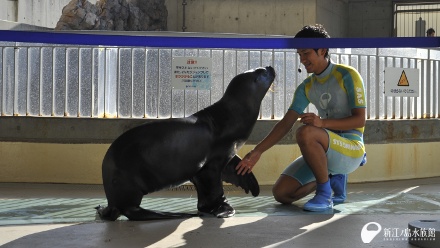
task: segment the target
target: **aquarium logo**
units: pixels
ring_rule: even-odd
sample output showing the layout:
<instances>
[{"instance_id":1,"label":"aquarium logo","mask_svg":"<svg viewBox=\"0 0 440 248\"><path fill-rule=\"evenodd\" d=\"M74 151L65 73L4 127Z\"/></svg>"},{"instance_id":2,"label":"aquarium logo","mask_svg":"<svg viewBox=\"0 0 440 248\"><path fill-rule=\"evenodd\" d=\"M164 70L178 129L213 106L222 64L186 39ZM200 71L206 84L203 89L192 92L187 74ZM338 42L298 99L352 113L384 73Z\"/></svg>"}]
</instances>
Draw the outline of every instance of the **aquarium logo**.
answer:
<instances>
[{"instance_id":1,"label":"aquarium logo","mask_svg":"<svg viewBox=\"0 0 440 248\"><path fill-rule=\"evenodd\" d=\"M369 243L379 234L382 229L381 225L379 223L375 222L369 222L363 226L361 233L362 242L367 244ZM376 227L372 230L367 229L371 226L375 226Z\"/></svg>"}]
</instances>

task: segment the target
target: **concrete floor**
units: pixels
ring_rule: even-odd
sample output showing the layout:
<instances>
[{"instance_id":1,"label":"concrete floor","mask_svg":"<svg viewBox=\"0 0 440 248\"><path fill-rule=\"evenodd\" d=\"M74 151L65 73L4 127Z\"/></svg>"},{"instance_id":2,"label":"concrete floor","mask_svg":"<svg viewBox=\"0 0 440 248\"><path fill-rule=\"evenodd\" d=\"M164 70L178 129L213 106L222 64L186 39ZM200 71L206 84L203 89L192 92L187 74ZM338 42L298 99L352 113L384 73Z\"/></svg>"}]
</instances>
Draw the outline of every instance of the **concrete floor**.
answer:
<instances>
[{"instance_id":1,"label":"concrete floor","mask_svg":"<svg viewBox=\"0 0 440 248\"><path fill-rule=\"evenodd\" d=\"M346 203L335 206L333 211L322 213L313 213L304 211L300 208L311 196L288 206L279 205L270 194L270 187L262 187L261 195L255 198L231 186L226 186L226 195L237 212L235 217L224 219L210 217L199 217L158 221L132 222L122 218L114 222L104 222L96 219L94 207L99 204L105 205L106 201L102 186L92 185L36 184L0 184L0 247L240 247L416 247L408 243L408 222L419 220L440 221L440 178L422 179L374 183L348 184L348 198ZM197 196L194 191L180 188L179 190L162 191L145 197L142 206L151 209L166 211L196 213ZM415 242L428 244L428 247L440 247L440 226L436 226L424 237ZM364 243L361 233L377 233L370 243ZM376 222L381 228L372 224L366 227L369 222Z\"/></svg>"}]
</instances>

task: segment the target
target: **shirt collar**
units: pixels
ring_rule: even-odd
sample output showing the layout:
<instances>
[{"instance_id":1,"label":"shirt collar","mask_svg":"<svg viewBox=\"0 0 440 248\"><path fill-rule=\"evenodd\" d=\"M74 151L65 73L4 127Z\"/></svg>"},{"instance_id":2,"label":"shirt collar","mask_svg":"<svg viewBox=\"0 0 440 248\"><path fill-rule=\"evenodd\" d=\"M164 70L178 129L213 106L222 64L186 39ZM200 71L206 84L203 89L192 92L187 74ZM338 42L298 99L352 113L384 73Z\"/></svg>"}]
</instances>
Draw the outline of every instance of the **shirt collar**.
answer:
<instances>
[{"instance_id":1,"label":"shirt collar","mask_svg":"<svg viewBox=\"0 0 440 248\"><path fill-rule=\"evenodd\" d=\"M315 75L319 81L326 79L331 73L334 67L334 64L330 61L329 60L329 65L327 67L321 74L317 75L315 73Z\"/></svg>"}]
</instances>

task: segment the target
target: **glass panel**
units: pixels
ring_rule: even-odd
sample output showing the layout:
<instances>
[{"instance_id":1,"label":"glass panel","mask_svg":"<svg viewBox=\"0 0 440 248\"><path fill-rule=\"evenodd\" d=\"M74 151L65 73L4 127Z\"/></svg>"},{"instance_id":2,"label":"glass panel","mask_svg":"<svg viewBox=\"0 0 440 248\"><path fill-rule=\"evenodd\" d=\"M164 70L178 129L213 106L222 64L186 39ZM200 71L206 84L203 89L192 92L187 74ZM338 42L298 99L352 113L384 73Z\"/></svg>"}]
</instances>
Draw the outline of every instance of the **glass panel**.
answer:
<instances>
[{"instance_id":1,"label":"glass panel","mask_svg":"<svg viewBox=\"0 0 440 248\"><path fill-rule=\"evenodd\" d=\"M433 111L434 107L434 101L433 101L435 94L435 87L433 81L434 72L433 69L433 61L427 60L426 63L427 63L427 67L426 69L427 75L426 79L427 79L426 83L427 87L426 89L427 95L426 103L427 109L427 111L426 111L428 115L425 117L430 118L432 118L434 115Z\"/></svg>"},{"instance_id":2,"label":"glass panel","mask_svg":"<svg viewBox=\"0 0 440 248\"><path fill-rule=\"evenodd\" d=\"M286 53L282 52L274 52L274 61L273 66L276 73L276 77L272 86L269 90L267 94L273 94L273 115L272 119L281 119L284 115L286 111L285 106L285 102L286 84L285 79L286 81L286 73L285 71L287 58L285 57ZM293 67L286 69L289 70L293 70Z\"/></svg>"},{"instance_id":3,"label":"glass panel","mask_svg":"<svg viewBox=\"0 0 440 248\"><path fill-rule=\"evenodd\" d=\"M272 119L274 118L273 113L273 101L274 101L273 97L274 93L270 91L269 91L263 99L261 105L261 119ZM271 51L263 51L262 54L262 61L261 66L265 67L266 66L273 66L273 52Z\"/></svg>"},{"instance_id":4,"label":"glass panel","mask_svg":"<svg viewBox=\"0 0 440 248\"><path fill-rule=\"evenodd\" d=\"M384 118L386 119L391 117L387 115L387 97L383 94L384 89L384 85L385 77L384 79L385 62L385 58L383 57L378 57L378 62L377 60L378 66L378 75L379 77L377 82L378 86L379 94L377 101L379 105L379 116L380 118Z\"/></svg>"},{"instance_id":5,"label":"glass panel","mask_svg":"<svg viewBox=\"0 0 440 248\"><path fill-rule=\"evenodd\" d=\"M42 47L41 50L41 80L41 107L40 114L43 116L53 116L53 47Z\"/></svg>"},{"instance_id":6,"label":"glass panel","mask_svg":"<svg viewBox=\"0 0 440 248\"><path fill-rule=\"evenodd\" d=\"M237 51L237 74L244 72L248 70L249 70L249 52L247 51L246 51L241 50Z\"/></svg>"},{"instance_id":7,"label":"glass panel","mask_svg":"<svg viewBox=\"0 0 440 248\"><path fill-rule=\"evenodd\" d=\"M256 68L261 66L261 51L250 51L250 59L249 68L252 69Z\"/></svg>"},{"instance_id":8,"label":"glass panel","mask_svg":"<svg viewBox=\"0 0 440 248\"><path fill-rule=\"evenodd\" d=\"M212 53L212 73L211 100L211 104L212 104L218 101L223 95L224 90L223 79L223 72L224 68L223 57L224 53L223 50L213 50Z\"/></svg>"},{"instance_id":9,"label":"glass panel","mask_svg":"<svg viewBox=\"0 0 440 248\"><path fill-rule=\"evenodd\" d=\"M184 117L185 113L185 90L179 89L172 89L172 103L171 107L172 117L175 118L179 118ZM185 50L183 49L173 49L173 57L184 57L185 55ZM171 66L165 68L161 68L162 70L165 69L168 71ZM170 72L171 74L171 69Z\"/></svg>"},{"instance_id":10,"label":"glass panel","mask_svg":"<svg viewBox=\"0 0 440 248\"><path fill-rule=\"evenodd\" d=\"M197 109L198 101L198 90L190 89L185 91L184 107L185 106L184 112L184 116L186 117L191 115L198 111L198 107ZM185 52L185 57L197 57L198 55L198 50L196 49L186 49Z\"/></svg>"},{"instance_id":11,"label":"glass panel","mask_svg":"<svg viewBox=\"0 0 440 248\"><path fill-rule=\"evenodd\" d=\"M105 76L106 74L105 83L105 118L116 118L118 114L117 111L117 105L118 83L118 48L106 48L106 71Z\"/></svg>"},{"instance_id":12,"label":"glass panel","mask_svg":"<svg viewBox=\"0 0 440 248\"><path fill-rule=\"evenodd\" d=\"M132 110L132 56L130 48L121 48L119 51L119 85L118 108L118 117L125 118L130 118Z\"/></svg>"},{"instance_id":13,"label":"glass panel","mask_svg":"<svg viewBox=\"0 0 440 248\"><path fill-rule=\"evenodd\" d=\"M105 111L105 82L106 76L105 72L106 64L106 48L94 48L93 51L93 70L92 72L93 76L92 98L93 108L92 106L93 112L93 117L98 117L100 118L104 117Z\"/></svg>"},{"instance_id":14,"label":"glass panel","mask_svg":"<svg viewBox=\"0 0 440 248\"><path fill-rule=\"evenodd\" d=\"M359 71L359 57L355 55L351 55L353 56L349 56L350 61L349 65L353 67L354 68Z\"/></svg>"},{"instance_id":15,"label":"glass panel","mask_svg":"<svg viewBox=\"0 0 440 248\"><path fill-rule=\"evenodd\" d=\"M40 56L40 47L30 47L29 50L29 57L28 55L29 60L28 65L29 65L28 84L28 98L27 102L28 106L28 115L33 116L39 116L40 114Z\"/></svg>"},{"instance_id":16,"label":"glass panel","mask_svg":"<svg viewBox=\"0 0 440 248\"><path fill-rule=\"evenodd\" d=\"M80 59L79 63L80 68L79 75L79 92L80 90L79 99L79 116L84 117L92 117L92 104L93 106L92 97L92 68L93 70L92 61L92 49L86 48L80 48Z\"/></svg>"},{"instance_id":17,"label":"glass panel","mask_svg":"<svg viewBox=\"0 0 440 248\"><path fill-rule=\"evenodd\" d=\"M54 79L53 77L54 83L54 91L53 95L54 99L54 116L60 117L68 114L65 112L66 106L65 101L66 103L66 48L62 47L55 47L54 50Z\"/></svg>"},{"instance_id":18,"label":"glass panel","mask_svg":"<svg viewBox=\"0 0 440 248\"><path fill-rule=\"evenodd\" d=\"M236 51L232 50L225 50L224 55L224 69L223 73L224 77L223 82L223 91L224 89L225 91L230 82L237 74L237 63L236 58L237 60L236 54L237 56ZM223 97L224 92L224 90L222 94Z\"/></svg>"},{"instance_id":19,"label":"glass panel","mask_svg":"<svg viewBox=\"0 0 440 248\"><path fill-rule=\"evenodd\" d=\"M420 113L421 112L417 110L419 105L418 102L420 101L420 97L414 98L415 97L411 97L410 104L411 108L410 109L411 113L411 117L415 119L419 118L418 117L418 113ZM410 59L409 63L409 67L412 68L417 68L417 64L418 60L416 59Z\"/></svg>"},{"instance_id":20,"label":"glass panel","mask_svg":"<svg viewBox=\"0 0 440 248\"><path fill-rule=\"evenodd\" d=\"M137 118L143 118L145 115L145 90L146 82L145 73L146 65L145 67L146 61L146 54L144 48L134 48L133 51L133 106L132 117Z\"/></svg>"},{"instance_id":21,"label":"glass panel","mask_svg":"<svg viewBox=\"0 0 440 248\"><path fill-rule=\"evenodd\" d=\"M170 69L172 65L172 49L159 49L159 78L158 101L158 118L170 118L172 112L171 108L172 104L171 93L172 89L171 88L171 71Z\"/></svg>"},{"instance_id":22,"label":"glass panel","mask_svg":"<svg viewBox=\"0 0 440 248\"><path fill-rule=\"evenodd\" d=\"M147 59L146 68L146 90L145 94L146 102L146 107L145 112L146 118L158 118L159 116L158 101L159 103L159 69L160 71L159 64L159 50L155 49L147 49L146 52Z\"/></svg>"},{"instance_id":23,"label":"glass panel","mask_svg":"<svg viewBox=\"0 0 440 248\"><path fill-rule=\"evenodd\" d=\"M434 114L435 114L434 118L440 118L440 86L438 85L440 80L440 62L438 61L434 61L432 70L433 68L434 73L433 74L433 82L435 87L433 90L435 94L434 99L435 99L434 104L434 109L435 107Z\"/></svg>"},{"instance_id":24,"label":"glass panel","mask_svg":"<svg viewBox=\"0 0 440 248\"><path fill-rule=\"evenodd\" d=\"M66 89L66 116L73 117L78 117L79 111L79 53L79 49L75 48L68 48L66 56L67 56L66 79L66 84L67 82Z\"/></svg>"},{"instance_id":25,"label":"glass panel","mask_svg":"<svg viewBox=\"0 0 440 248\"><path fill-rule=\"evenodd\" d=\"M2 114L9 116L12 116L14 113L14 99L15 77L15 52L13 47L7 47L3 49L3 86L2 91L3 89L2 104Z\"/></svg>"},{"instance_id":26,"label":"glass panel","mask_svg":"<svg viewBox=\"0 0 440 248\"><path fill-rule=\"evenodd\" d=\"M28 62L28 49L25 47L20 47L16 49L16 72L15 70L16 78L15 96L14 111L14 115L25 116L27 111L27 96Z\"/></svg>"},{"instance_id":27,"label":"glass panel","mask_svg":"<svg viewBox=\"0 0 440 248\"><path fill-rule=\"evenodd\" d=\"M402 96L400 105L401 115L403 119L408 119L410 118L410 114L409 107L410 107L409 100L410 97L403 97ZM403 58L401 62L401 64L402 68L409 68L408 60L407 58Z\"/></svg>"},{"instance_id":28,"label":"glass panel","mask_svg":"<svg viewBox=\"0 0 440 248\"><path fill-rule=\"evenodd\" d=\"M368 57L366 56L360 56L359 59L359 66L358 70L361 76L364 85L366 98L365 98L367 101L366 118L369 118L370 116L369 110L370 106L369 105L368 100L370 96L370 90L369 92L370 86L368 74L368 68L369 70L368 63Z\"/></svg>"},{"instance_id":29,"label":"glass panel","mask_svg":"<svg viewBox=\"0 0 440 248\"><path fill-rule=\"evenodd\" d=\"M403 115L401 111L400 104L401 106L401 98L403 97L393 97L393 102L394 100L393 107L393 118L398 119L402 119L402 115ZM394 67L398 68L402 68L401 62L401 58L394 58Z\"/></svg>"},{"instance_id":30,"label":"glass panel","mask_svg":"<svg viewBox=\"0 0 440 248\"><path fill-rule=\"evenodd\" d=\"M198 92L197 111L198 111L207 107L210 105L211 105L211 101L210 97L211 93L211 90L199 90ZM211 56L211 50L200 50L199 53L199 57L205 57L210 58ZM212 76L212 71L211 73L211 78ZM211 84L212 86L212 81Z\"/></svg>"},{"instance_id":31,"label":"glass panel","mask_svg":"<svg viewBox=\"0 0 440 248\"><path fill-rule=\"evenodd\" d=\"M395 119L394 105L394 101L395 97L384 96L385 98L385 106L384 110L385 112L385 116L390 119ZM394 58L387 57L383 58L385 59L384 63L385 63L383 71L383 76L385 76L385 71L384 73L385 68L390 67L395 67L394 62ZM383 90L385 86L384 84L383 88Z\"/></svg>"},{"instance_id":32,"label":"glass panel","mask_svg":"<svg viewBox=\"0 0 440 248\"><path fill-rule=\"evenodd\" d=\"M284 75L285 93L284 108L284 112L288 112L287 111L293 99L294 92L299 84L300 83L298 77L299 74L307 74L304 72L298 73L299 66L297 62L297 56L296 52L290 51L285 53L285 68L284 72L285 76ZM276 84L279 78L284 76L279 72L277 70L277 76L275 80ZM280 114L275 111L275 118L283 118L281 117L276 117ZM277 91L277 87L275 87L274 90Z\"/></svg>"},{"instance_id":33,"label":"glass panel","mask_svg":"<svg viewBox=\"0 0 440 248\"><path fill-rule=\"evenodd\" d=\"M378 97L379 99L379 93L383 95L383 91L384 90L380 91L376 79L378 77L377 64L377 60L375 56L370 56L369 58L368 71L367 75L369 75L367 81L368 79L368 83L370 95L369 94L367 106L369 106L370 118L377 119L379 118L379 102Z\"/></svg>"},{"instance_id":34,"label":"glass panel","mask_svg":"<svg viewBox=\"0 0 440 248\"><path fill-rule=\"evenodd\" d=\"M419 110L420 115L419 118L424 118L428 116L429 116L428 101L429 101L428 96L428 83L427 76L428 78L427 71L427 61L425 60L420 60L420 65L422 65L418 68L420 69L421 82L425 82L421 84L420 93L420 101L421 101L419 106L420 108L420 112Z\"/></svg>"}]
</instances>

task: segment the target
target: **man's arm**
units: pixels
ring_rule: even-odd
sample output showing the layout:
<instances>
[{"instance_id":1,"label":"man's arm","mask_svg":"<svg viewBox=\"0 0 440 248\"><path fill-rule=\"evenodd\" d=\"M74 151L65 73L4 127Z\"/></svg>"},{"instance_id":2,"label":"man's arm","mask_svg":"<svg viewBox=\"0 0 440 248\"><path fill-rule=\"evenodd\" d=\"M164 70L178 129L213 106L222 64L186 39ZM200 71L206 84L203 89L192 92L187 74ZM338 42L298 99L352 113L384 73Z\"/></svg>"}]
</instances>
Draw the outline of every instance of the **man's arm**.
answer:
<instances>
[{"instance_id":1,"label":"man's arm","mask_svg":"<svg viewBox=\"0 0 440 248\"><path fill-rule=\"evenodd\" d=\"M280 141L290 130L298 118L299 114L293 110L289 110L285 115L282 120L281 120L276 124L268 135L251 151L244 157L240 163L236 166L237 174L241 174L250 173L252 169L258 161L262 153L264 152Z\"/></svg>"}]
</instances>

